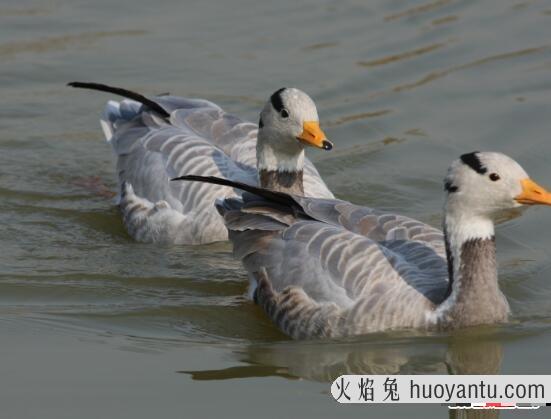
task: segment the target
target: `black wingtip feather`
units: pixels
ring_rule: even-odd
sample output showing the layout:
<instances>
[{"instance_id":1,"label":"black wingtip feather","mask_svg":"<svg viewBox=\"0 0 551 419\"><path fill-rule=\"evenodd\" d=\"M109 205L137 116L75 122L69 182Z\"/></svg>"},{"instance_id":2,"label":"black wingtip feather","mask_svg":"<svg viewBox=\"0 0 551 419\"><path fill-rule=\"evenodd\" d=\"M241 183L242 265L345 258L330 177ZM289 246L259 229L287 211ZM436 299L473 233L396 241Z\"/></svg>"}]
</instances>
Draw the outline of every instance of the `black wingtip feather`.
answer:
<instances>
[{"instance_id":1,"label":"black wingtip feather","mask_svg":"<svg viewBox=\"0 0 551 419\"><path fill-rule=\"evenodd\" d=\"M106 85L98 83L82 82L70 82L66 85L75 88L81 88L100 91L111 93L130 99L134 100L141 103L145 106L161 115L161 116L167 119L170 115L160 104L138 93L121 88Z\"/></svg>"},{"instance_id":2,"label":"black wingtip feather","mask_svg":"<svg viewBox=\"0 0 551 419\"><path fill-rule=\"evenodd\" d=\"M297 202L288 194L258 187L239 182L237 182L221 178L210 176L187 175L171 179L171 181L176 181L180 180L189 181L197 181L231 187L237 188L261 197L273 202L294 207L297 207Z\"/></svg>"}]
</instances>

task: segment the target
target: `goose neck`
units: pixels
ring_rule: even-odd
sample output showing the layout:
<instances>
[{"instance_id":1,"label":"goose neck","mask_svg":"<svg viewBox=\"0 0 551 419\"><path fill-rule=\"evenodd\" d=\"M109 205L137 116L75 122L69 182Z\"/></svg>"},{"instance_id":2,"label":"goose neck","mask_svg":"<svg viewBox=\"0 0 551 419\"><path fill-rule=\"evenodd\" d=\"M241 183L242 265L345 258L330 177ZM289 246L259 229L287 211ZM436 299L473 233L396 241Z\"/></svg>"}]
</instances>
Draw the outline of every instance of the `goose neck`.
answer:
<instances>
[{"instance_id":1,"label":"goose neck","mask_svg":"<svg viewBox=\"0 0 551 419\"><path fill-rule=\"evenodd\" d=\"M302 195L304 194L303 185L304 150L297 141L297 146L276 148L268 144L259 137L257 145L257 157L259 178L259 182L261 187L279 191Z\"/></svg>"},{"instance_id":2,"label":"goose neck","mask_svg":"<svg viewBox=\"0 0 551 419\"><path fill-rule=\"evenodd\" d=\"M443 302L436 308L437 320L441 326L450 327L456 327L505 321L509 310L508 304L498 285L495 239L493 221L486 217L447 213L444 224L449 280L447 295Z\"/></svg>"}]
</instances>

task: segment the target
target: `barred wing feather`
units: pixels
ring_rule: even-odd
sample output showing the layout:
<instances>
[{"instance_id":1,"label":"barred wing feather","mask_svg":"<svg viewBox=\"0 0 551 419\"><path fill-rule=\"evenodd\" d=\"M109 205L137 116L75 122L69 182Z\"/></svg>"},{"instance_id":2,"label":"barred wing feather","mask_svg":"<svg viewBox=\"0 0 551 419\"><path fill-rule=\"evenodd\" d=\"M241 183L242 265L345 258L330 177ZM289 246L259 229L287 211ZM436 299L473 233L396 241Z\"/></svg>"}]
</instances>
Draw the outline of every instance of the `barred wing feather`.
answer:
<instances>
[{"instance_id":1,"label":"barred wing feather","mask_svg":"<svg viewBox=\"0 0 551 419\"><path fill-rule=\"evenodd\" d=\"M168 182L172 178L186 174L200 174L204 176L217 176L254 185L258 184L258 176L256 168L256 146L257 126L224 112L221 108L209 101L168 96L161 96L154 99L170 114L169 120L162 118L131 100L108 103L102 123L107 138L115 151L121 196L120 202L125 224L131 236L141 241L195 244L227 239L227 231L214 206L215 199L241 195L238 190L209 184L182 182ZM306 195L333 197L311 162L307 160L305 164L304 186Z\"/></svg>"},{"instance_id":2,"label":"barred wing feather","mask_svg":"<svg viewBox=\"0 0 551 419\"><path fill-rule=\"evenodd\" d=\"M378 213L370 209L335 200L293 197L303 214L288 206L286 214L282 214L281 205L246 197L241 207L224 202L218 204L219 211L224 215L234 247L235 256L242 260L253 281L255 298L279 327L293 337L340 336L373 332L393 328L422 327L429 312L444 299L448 288L448 275L441 232L429 226L405 217ZM272 205L274 217L269 216Z\"/></svg>"}]
</instances>

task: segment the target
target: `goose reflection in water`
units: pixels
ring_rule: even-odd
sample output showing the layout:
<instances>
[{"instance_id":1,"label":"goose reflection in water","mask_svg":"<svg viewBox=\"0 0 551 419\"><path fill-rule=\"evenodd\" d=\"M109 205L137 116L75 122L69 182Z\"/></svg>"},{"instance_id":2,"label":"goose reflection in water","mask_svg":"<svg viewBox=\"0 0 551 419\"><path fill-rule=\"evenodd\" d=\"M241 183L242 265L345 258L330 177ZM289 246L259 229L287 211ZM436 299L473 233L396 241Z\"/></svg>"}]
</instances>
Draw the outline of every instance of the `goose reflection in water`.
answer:
<instances>
[{"instance_id":1,"label":"goose reflection in water","mask_svg":"<svg viewBox=\"0 0 551 419\"><path fill-rule=\"evenodd\" d=\"M416 345L412 345L411 334L385 339L385 335L374 335L367 338L325 342L313 341L255 344L233 351L236 357L243 365L216 370L184 371L179 372L191 375L192 379L200 381L237 379L274 376L290 379L304 379L329 383L339 376L345 374L385 375L408 374L499 374L502 360L502 346L498 340L483 334L488 328L484 327L451 336L422 336L415 338ZM491 410L443 410L443 416L451 419L472 418L498 418L500 411Z\"/></svg>"}]
</instances>

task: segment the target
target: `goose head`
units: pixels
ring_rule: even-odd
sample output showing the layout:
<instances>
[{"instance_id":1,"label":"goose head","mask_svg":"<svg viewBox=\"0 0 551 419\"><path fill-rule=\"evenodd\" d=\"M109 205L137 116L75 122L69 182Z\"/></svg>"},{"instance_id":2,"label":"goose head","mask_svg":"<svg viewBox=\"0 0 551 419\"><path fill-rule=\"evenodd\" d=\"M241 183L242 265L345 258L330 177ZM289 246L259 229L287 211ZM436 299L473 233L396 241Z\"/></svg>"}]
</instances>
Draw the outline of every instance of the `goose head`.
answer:
<instances>
[{"instance_id":1,"label":"goose head","mask_svg":"<svg viewBox=\"0 0 551 419\"><path fill-rule=\"evenodd\" d=\"M498 284L494 226L496 222L508 219L517 215L524 206L535 205L551 205L551 193L530 179L526 172L516 161L501 153L493 152L471 152L463 155L450 166L444 183L447 194L445 207L444 228L449 280L447 296L435 312L435 319L454 327L506 321L510 309L506 299L499 289Z\"/></svg>"},{"instance_id":2,"label":"goose head","mask_svg":"<svg viewBox=\"0 0 551 419\"><path fill-rule=\"evenodd\" d=\"M501 153L495 152L472 152L461 156L458 160L453 162L445 179L445 187L447 194L446 210L457 215L489 218L495 221L503 212L528 205L551 205L551 193L530 179L527 173L516 161Z\"/></svg>"},{"instance_id":3,"label":"goose head","mask_svg":"<svg viewBox=\"0 0 551 419\"><path fill-rule=\"evenodd\" d=\"M272 94L260 114L257 150L259 169L282 171L293 171L302 170L304 155L303 151L305 146L310 146L326 150L331 150L333 146L319 126L319 119L315 103L307 94L296 88L281 88Z\"/></svg>"}]
</instances>

